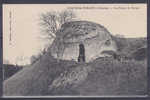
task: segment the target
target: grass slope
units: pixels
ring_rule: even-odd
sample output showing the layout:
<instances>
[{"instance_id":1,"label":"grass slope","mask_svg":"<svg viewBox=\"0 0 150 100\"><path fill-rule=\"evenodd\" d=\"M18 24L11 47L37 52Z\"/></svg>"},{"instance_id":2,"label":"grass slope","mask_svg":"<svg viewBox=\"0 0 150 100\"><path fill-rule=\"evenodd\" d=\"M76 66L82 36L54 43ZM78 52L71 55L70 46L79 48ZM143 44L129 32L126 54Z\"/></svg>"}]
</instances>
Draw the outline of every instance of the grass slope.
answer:
<instances>
[{"instance_id":1,"label":"grass slope","mask_svg":"<svg viewBox=\"0 0 150 100\"><path fill-rule=\"evenodd\" d=\"M109 58L107 59L98 59L91 63L90 64L93 69L90 73L89 71L89 75L84 83L77 88L76 88L80 95L119 95L145 95L147 91L147 61L132 61L120 62L116 60L113 60Z\"/></svg>"},{"instance_id":2,"label":"grass slope","mask_svg":"<svg viewBox=\"0 0 150 100\"><path fill-rule=\"evenodd\" d=\"M142 95L146 94L147 78L146 72L147 68L147 64L145 59L145 61L135 61L121 62L109 58L105 59L100 58L96 60L93 62L86 64L78 63L70 61L60 61L58 64L50 55L46 54L38 61L32 66L24 68L13 76L5 81L4 82L4 95L7 96L24 96L51 95L128 95L126 94L135 95ZM60 77L61 73L69 69L73 69L80 66L81 65L84 67L90 66L92 70L89 71L87 76L82 83L82 84L77 85L75 88L71 86L68 88L63 88L62 90L56 91L49 91L49 87L57 77Z\"/></svg>"},{"instance_id":3,"label":"grass slope","mask_svg":"<svg viewBox=\"0 0 150 100\"><path fill-rule=\"evenodd\" d=\"M53 79L57 77L57 76L71 65L77 64L74 62L70 62L62 61L59 63L57 63L55 59L54 59L50 56L47 54L48 55L43 55L43 57L41 59L31 66L29 66L24 68L20 71L11 77L4 81L3 88L4 86L4 96L17 96L34 95L46 95L47 93L48 86L52 83Z\"/></svg>"}]
</instances>

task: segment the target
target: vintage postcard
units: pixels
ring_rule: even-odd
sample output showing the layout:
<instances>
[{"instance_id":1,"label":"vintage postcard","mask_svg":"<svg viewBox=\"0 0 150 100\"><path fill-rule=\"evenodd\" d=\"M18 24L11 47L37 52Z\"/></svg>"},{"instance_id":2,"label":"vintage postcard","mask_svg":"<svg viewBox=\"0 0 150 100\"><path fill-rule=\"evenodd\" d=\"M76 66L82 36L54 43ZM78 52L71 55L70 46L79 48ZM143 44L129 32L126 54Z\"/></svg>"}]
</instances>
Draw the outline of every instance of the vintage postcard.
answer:
<instances>
[{"instance_id":1,"label":"vintage postcard","mask_svg":"<svg viewBox=\"0 0 150 100\"><path fill-rule=\"evenodd\" d=\"M147 96L147 81L148 77L147 72L147 4L142 4L3 4L3 96L6 97L46 97L101 97L126 96L128 97L133 96Z\"/></svg>"}]
</instances>

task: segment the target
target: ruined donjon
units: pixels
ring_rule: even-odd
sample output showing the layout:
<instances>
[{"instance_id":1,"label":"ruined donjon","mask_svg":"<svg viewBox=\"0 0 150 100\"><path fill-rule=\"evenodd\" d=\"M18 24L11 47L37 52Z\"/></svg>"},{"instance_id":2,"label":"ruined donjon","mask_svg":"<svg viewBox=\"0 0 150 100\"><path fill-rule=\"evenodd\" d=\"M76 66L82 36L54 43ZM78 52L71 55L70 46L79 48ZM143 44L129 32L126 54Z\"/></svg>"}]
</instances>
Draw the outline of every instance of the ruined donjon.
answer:
<instances>
[{"instance_id":1,"label":"ruined donjon","mask_svg":"<svg viewBox=\"0 0 150 100\"><path fill-rule=\"evenodd\" d=\"M55 40L53 42L50 49L51 55L55 58L63 60L68 60L81 61L88 62L92 61L97 58L101 57L110 56L109 54L105 54L101 52L106 51L112 51L116 52L117 51L117 47L115 42L112 37L109 31L103 26L99 24L93 22L85 21L71 21L73 22L68 22L62 25L62 27L57 31Z\"/></svg>"}]
</instances>

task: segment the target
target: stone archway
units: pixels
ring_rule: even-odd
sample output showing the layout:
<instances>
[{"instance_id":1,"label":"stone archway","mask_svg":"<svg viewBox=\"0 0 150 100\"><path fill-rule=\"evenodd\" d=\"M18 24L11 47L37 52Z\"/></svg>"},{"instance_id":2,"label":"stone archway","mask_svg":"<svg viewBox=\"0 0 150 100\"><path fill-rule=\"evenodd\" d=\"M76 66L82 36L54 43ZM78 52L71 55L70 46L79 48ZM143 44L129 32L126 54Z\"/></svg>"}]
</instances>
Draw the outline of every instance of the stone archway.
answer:
<instances>
[{"instance_id":1,"label":"stone archway","mask_svg":"<svg viewBox=\"0 0 150 100\"><path fill-rule=\"evenodd\" d=\"M83 43L79 44L79 51L78 62L85 62L85 49L83 44L81 44Z\"/></svg>"}]
</instances>

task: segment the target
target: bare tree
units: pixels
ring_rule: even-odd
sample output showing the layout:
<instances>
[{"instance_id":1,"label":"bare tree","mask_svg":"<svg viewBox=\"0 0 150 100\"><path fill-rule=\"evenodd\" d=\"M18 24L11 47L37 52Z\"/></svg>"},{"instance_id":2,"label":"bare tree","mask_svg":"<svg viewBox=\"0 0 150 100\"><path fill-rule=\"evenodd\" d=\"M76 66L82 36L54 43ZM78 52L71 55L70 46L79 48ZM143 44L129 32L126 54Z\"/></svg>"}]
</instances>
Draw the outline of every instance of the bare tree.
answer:
<instances>
[{"instance_id":1,"label":"bare tree","mask_svg":"<svg viewBox=\"0 0 150 100\"><path fill-rule=\"evenodd\" d=\"M66 22L72 21L75 17L76 19L76 17L75 13L71 10L64 10L66 11L61 11L63 12L59 13L59 20L58 18L60 25L61 28L61 25L65 23Z\"/></svg>"},{"instance_id":2,"label":"bare tree","mask_svg":"<svg viewBox=\"0 0 150 100\"><path fill-rule=\"evenodd\" d=\"M57 12L53 11L53 12L42 13L40 17L40 25L44 34L45 37L44 36L44 40L46 37L46 39L51 40L55 38L57 35L57 40L58 40L56 44L55 44L57 49L55 49L57 53L57 57L60 58L62 57L64 50L63 39L61 38L59 38L61 34L58 34L57 32L61 27L64 23L71 21L73 21L76 17L75 13L71 10L63 10L65 11Z\"/></svg>"},{"instance_id":3,"label":"bare tree","mask_svg":"<svg viewBox=\"0 0 150 100\"><path fill-rule=\"evenodd\" d=\"M75 17L76 19L75 13L71 10L65 10L61 12L57 12L53 11L53 12L42 13L40 17L40 25L42 29L42 30L45 34L45 36L47 39L51 39L55 38L57 30L60 29L61 25L65 23L66 22L72 21Z\"/></svg>"}]
</instances>

